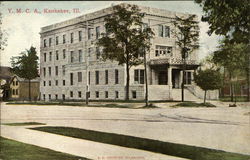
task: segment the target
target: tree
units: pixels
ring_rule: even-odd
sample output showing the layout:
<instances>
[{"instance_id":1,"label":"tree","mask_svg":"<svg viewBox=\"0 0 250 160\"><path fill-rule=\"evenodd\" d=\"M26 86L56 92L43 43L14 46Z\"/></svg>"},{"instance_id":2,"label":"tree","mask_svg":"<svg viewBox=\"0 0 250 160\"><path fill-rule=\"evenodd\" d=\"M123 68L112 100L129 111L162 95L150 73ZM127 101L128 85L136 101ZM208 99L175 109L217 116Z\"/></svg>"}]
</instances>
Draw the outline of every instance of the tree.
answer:
<instances>
[{"instance_id":1,"label":"tree","mask_svg":"<svg viewBox=\"0 0 250 160\"><path fill-rule=\"evenodd\" d=\"M31 80L39 76L38 73L38 58L36 50L37 49L32 46L31 45L30 49L25 52L20 53L21 55L22 56L12 57L11 59L11 63L13 72L18 76L27 80L28 80L29 84L29 100L31 100Z\"/></svg>"},{"instance_id":2,"label":"tree","mask_svg":"<svg viewBox=\"0 0 250 160\"><path fill-rule=\"evenodd\" d=\"M210 36L213 32L214 33L218 35L222 35L226 37L231 44L232 46L235 42L240 44L242 43L246 45L247 51L243 57L245 57L247 64L247 68L244 69L247 71L246 76L248 87L248 101L250 101L250 53L249 49L250 39L249 37L250 33L250 13L249 15L250 8L250 4L248 0L232 0L234 1L226 0L195 0L195 2L199 4L203 8L204 14L202 17L202 21L210 23L209 24L209 29L208 33Z\"/></svg>"},{"instance_id":3,"label":"tree","mask_svg":"<svg viewBox=\"0 0 250 160\"><path fill-rule=\"evenodd\" d=\"M204 96L204 103L206 103L206 94L208 90L212 90L219 89L222 85L222 81L221 77L220 72L217 71L212 69L207 69L205 70L200 70L196 73L194 75L194 80L197 85L202 89L205 91Z\"/></svg>"},{"instance_id":4,"label":"tree","mask_svg":"<svg viewBox=\"0 0 250 160\"><path fill-rule=\"evenodd\" d=\"M150 38L152 38L153 34L152 30L149 28L142 30L141 28L143 25L142 19L144 15L136 5L118 5L113 7L114 13L105 18L105 22L106 34L101 34L104 36L98 40L97 45L103 48L102 60L108 60L117 61L119 65L126 64L126 95L125 100L129 100L129 91L130 75L129 71L131 67L143 63L143 60L138 57L144 54L143 50L145 50L145 54L149 50L150 46Z\"/></svg>"},{"instance_id":5,"label":"tree","mask_svg":"<svg viewBox=\"0 0 250 160\"><path fill-rule=\"evenodd\" d=\"M246 44L242 43L235 43L229 42L229 40L228 39L224 39L221 43L218 49L218 50L213 53L213 59L212 59L215 64L224 68L227 72L229 76L230 81L230 85L231 91L233 91L233 84L235 84L235 81L234 83L232 82L233 78L237 77L237 76L248 75L249 71L249 62L247 56L246 58L247 54L248 47ZM232 92L231 93L231 101L233 101L233 97L234 93ZM248 76L246 76L247 79Z\"/></svg>"},{"instance_id":6,"label":"tree","mask_svg":"<svg viewBox=\"0 0 250 160\"><path fill-rule=\"evenodd\" d=\"M8 35L5 29L4 31L2 28L2 14L0 11L0 50L4 50L4 47L8 46L7 45L7 37ZM0 8L2 4L2 3L1 1L0 4Z\"/></svg>"},{"instance_id":7,"label":"tree","mask_svg":"<svg viewBox=\"0 0 250 160\"><path fill-rule=\"evenodd\" d=\"M250 25L249 23L250 19L249 9L250 11L250 4L248 0L232 0L234 1L226 0L195 0L195 2L199 4L203 8L204 14L202 17L202 21L210 23L209 24L209 29L208 33L211 35L213 33L220 35L223 35L231 37L231 41L232 40L236 42L242 42L248 45L250 41L249 37Z\"/></svg>"},{"instance_id":8,"label":"tree","mask_svg":"<svg viewBox=\"0 0 250 160\"><path fill-rule=\"evenodd\" d=\"M183 72L181 89L182 95L182 101L184 101L184 91L185 73L184 75L186 68L186 59L188 55L188 53L190 54L196 49L199 47L198 40L199 42L199 28L198 23L195 19L196 17L195 15L191 15L187 17L180 17L176 16L176 20L174 23L174 24L176 27L177 28L174 34L177 39L177 44L181 49L182 58L183 62L182 71Z\"/></svg>"}]
</instances>

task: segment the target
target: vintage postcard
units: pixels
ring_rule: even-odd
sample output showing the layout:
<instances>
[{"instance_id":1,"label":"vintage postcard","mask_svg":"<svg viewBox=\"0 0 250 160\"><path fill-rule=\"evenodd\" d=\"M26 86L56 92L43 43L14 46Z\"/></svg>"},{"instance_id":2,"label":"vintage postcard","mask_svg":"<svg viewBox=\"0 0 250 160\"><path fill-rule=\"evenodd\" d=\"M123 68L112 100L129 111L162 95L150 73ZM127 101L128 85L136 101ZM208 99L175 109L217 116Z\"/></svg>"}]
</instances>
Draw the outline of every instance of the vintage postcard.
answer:
<instances>
[{"instance_id":1,"label":"vintage postcard","mask_svg":"<svg viewBox=\"0 0 250 160\"><path fill-rule=\"evenodd\" d=\"M182 160L186 159L199 160L250 160L250 97L249 14L250 4L245 0L236 2L215 0L197 0L193 1L0 1L1 18L0 29L0 43L1 47L0 60L0 95L1 105L0 160L83 160L87 159L98 160Z\"/></svg>"}]
</instances>

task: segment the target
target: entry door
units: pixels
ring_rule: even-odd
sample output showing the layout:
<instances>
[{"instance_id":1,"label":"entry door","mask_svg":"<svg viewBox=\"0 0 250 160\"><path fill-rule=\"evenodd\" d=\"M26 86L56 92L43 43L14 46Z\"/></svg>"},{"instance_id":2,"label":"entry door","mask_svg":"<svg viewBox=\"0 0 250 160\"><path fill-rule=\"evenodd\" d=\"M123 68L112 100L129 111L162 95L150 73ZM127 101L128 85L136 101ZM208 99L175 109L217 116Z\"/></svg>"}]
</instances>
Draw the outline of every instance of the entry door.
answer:
<instances>
[{"instance_id":1,"label":"entry door","mask_svg":"<svg viewBox=\"0 0 250 160\"><path fill-rule=\"evenodd\" d=\"M158 78L159 82L158 80L160 86L161 85L167 85L168 77L167 78L168 74L167 76L167 71L159 71Z\"/></svg>"}]
</instances>

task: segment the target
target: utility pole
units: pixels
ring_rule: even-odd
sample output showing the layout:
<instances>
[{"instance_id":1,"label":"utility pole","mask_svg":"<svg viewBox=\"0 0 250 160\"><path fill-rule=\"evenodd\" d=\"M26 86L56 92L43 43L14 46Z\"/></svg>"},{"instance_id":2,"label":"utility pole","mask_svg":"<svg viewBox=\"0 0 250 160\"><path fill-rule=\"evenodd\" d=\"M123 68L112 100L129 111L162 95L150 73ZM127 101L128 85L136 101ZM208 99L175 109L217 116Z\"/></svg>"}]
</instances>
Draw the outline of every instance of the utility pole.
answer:
<instances>
[{"instance_id":1,"label":"utility pole","mask_svg":"<svg viewBox=\"0 0 250 160\"><path fill-rule=\"evenodd\" d=\"M145 49L143 49L144 55L144 61L145 75L145 86L146 84L145 90L146 88L145 97L145 102L147 108L148 105L148 87L147 72L147 64L146 57L146 53Z\"/></svg>"},{"instance_id":2,"label":"utility pole","mask_svg":"<svg viewBox=\"0 0 250 160\"><path fill-rule=\"evenodd\" d=\"M89 96L89 73L88 69L89 63L89 55L90 53L88 51L88 37L89 39L88 34L88 21L86 21L85 36L86 34L85 38L86 37L85 43L85 47L86 63L86 94L85 92L86 98L86 105L90 104L89 103L89 98L88 100Z\"/></svg>"}]
</instances>

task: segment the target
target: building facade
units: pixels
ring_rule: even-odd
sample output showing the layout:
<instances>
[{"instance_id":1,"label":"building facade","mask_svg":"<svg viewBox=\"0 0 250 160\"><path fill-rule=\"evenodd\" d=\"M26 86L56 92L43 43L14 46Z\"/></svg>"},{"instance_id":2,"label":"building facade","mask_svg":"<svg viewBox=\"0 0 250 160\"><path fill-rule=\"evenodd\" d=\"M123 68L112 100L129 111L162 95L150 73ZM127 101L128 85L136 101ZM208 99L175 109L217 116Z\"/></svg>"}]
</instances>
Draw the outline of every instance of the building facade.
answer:
<instances>
[{"instance_id":1,"label":"building facade","mask_svg":"<svg viewBox=\"0 0 250 160\"><path fill-rule=\"evenodd\" d=\"M13 76L10 82L10 99L13 100L29 100L29 81L24 79L17 76ZM31 91L30 89L31 100L39 100L40 96L39 92L40 86L40 80L41 79L37 78L30 81L30 83Z\"/></svg>"},{"instance_id":2,"label":"building facade","mask_svg":"<svg viewBox=\"0 0 250 160\"><path fill-rule=\"evenodd\" d=\"M96 41L101 37L101 33L105 33L104 19L108 14L112 13L112 7L101 10L59 23L44 27L41 30L40 67L41 71L40 92L42 100L85 100L87 91L89 91L89 99L112 100L125 100L126 71L126 65L118 65L118 62L104 61L100 60L101 49L95 45ZM172 12L160 9L139 6L142 12L146 13L143 22L147 25L151 27L155 34L151 41L152 45L149 54L147 54L147 65L149 88L149 100L176 100L176 94L180 97L180 90L182 73L181 69L183 64L180 49L176 43L176 38L171 31L175 29L173 22L176 16L187 16L187 14ZM142 100L145 96L145 80L144 65L139 65L130 69L130 99L135 100ZM197 62L197 53L195 51L187 57L186 83L187 91L191 93L194 88L193 77L194 70L198 67Z\"/></svg>"}]
</instances>

